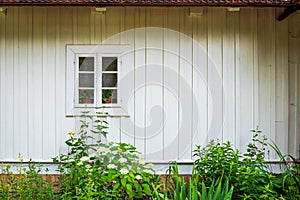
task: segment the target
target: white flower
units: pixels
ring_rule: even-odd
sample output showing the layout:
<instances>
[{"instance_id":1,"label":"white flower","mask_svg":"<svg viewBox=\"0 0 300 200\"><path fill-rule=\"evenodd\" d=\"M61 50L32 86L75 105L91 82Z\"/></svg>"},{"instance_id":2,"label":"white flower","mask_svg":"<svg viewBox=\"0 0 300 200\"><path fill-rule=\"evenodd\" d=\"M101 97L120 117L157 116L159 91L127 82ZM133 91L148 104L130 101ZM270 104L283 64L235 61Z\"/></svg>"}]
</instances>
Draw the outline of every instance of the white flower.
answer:
<instances>
[{"instance_id":1,"label":"white flower","mask_svg":"<svg viewBox=\"0 0 300 200\"><path fill-rule=\"evenodd\" d=\"M121 163L123 163L127 161L127 159L125 158L120 158L118 161Z\"/></svg>"},{"instance_id":2,"label":"white flower","mask_svg":"<svg viewBox=\"0 0 300 200\"><path fill-rule=\"evenodd\" d=\"M95 158L96 155L94 154L89 155L90 158Z\"/></svg>"},{"instance_id":3,"label":"white flower","mask_svg":"<svg viewBox=\"0 0 300 200\"><path fill-rule=\"evenodd\" d=\"M122 168L120 171L120 173L124 175L128 173L129 172L126 168Z\"/></svg>"},{"instance_id":4,"label":"white flower","mask_svg":"<svg viewBox=\"0 0 300 200\"><path fill-rule=\"evenodd\" d=\"M80 157L80 161L85 162L87 162L89 159L89 157L85 156L84 155L81 159Z\"/></svg>"},{"instance_id":5,"label":"white flower","mask_svg":"<svg viewBox=\"0 0 300 200\"><path fill-rule=\"evenodd\" d=\"M135 177L137 180L141 180L143 178L139 175L135 175L137 176Z\"/></svg>"},{"instance_id":6,"label":"white flower","mask_svg":"<svg viewBox=\"0 0 300 200\"><path fill-rule=\"evenodd\" d=\"M139 163L143 165L144 163L145 165L145 160L142 158L140 158L139 161Z\"/></svg>"},{"instance_id":7,"label":"white flower","mask_svg":"<svg viewBox=\"0 0 300 200\"><path fill-rule=\"evenodd\" d=\"M87 169L90 169L91 167L91 165L85 165L86 170Z\"/></svg>"},{"instance_id":8,"label":"white flower","mask_svg":"<svg viewBox=\"0 0 300 200\"><path fill-rule=\"evenodd\" d=\"M113 164L111 164L107 165L107 168L110 169L116 169L117 167L117 166Z\"/></svg>"},{"instance_id":9,"label":"white flower","mask_svg":"<svg viewBox=\"0 0 300 200\"><path fill-rule=\"evenodd\" d=\"M76 164L79 166L83 165L84 164L80 161L80 162Z\"/></svg>"}]
</instances>

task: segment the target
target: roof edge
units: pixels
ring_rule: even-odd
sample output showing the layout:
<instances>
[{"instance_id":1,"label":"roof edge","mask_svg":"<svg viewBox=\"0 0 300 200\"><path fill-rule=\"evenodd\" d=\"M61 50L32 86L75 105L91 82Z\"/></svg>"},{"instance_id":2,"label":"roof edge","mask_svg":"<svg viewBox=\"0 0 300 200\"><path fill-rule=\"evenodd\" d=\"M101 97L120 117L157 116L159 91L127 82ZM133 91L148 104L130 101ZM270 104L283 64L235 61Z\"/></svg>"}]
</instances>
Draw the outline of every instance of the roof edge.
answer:
<instances>
[{"instance_id":1,"label":"roof edge","mask_svg":"<svg viewBox=\"0 0 300 200\"><path fill-rule=\"evenodd\" d=\"M232 6L247 7L256 7L260 6L269 7L287 7L295 5L295 0L0 0L0 6L208 6L227 7Z\"/></svg>"}]
</instances>

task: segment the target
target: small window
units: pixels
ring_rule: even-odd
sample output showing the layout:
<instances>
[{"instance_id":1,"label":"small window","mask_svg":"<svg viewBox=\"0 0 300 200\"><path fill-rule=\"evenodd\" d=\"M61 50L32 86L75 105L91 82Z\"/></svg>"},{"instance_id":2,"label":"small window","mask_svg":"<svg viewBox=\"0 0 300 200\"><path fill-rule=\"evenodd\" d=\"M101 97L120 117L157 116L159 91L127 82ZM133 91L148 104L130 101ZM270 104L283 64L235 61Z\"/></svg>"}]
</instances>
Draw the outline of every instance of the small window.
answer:
<instances>
[{"instance_id":1,"label":"small window","mask_svg":"<svg viewBox=\"0 0 300 200\"><path fill-rule=\"evenodd\" d=\"M108 106L113 107L119 107L119 91L118 84L120 68L120 55L129 45L67 45L67 96L66 101L67 115L72 115L79 112L79 110L89 108L95 109ZM74 112L79 108L78 112Z\"/></svg>"}]
</instances>

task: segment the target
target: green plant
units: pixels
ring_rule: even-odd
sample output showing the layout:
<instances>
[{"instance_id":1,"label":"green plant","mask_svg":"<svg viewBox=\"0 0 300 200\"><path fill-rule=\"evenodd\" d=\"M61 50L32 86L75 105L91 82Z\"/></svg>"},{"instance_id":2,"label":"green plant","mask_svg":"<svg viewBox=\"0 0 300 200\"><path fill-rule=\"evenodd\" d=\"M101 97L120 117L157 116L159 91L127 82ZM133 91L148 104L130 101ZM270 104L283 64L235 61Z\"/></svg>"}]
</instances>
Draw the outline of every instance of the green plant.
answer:
<instances>
[{"instance_id":1,"label":"green plant","mask_svg":"<svg viewBox=\"0 0 300 200\"><path fill-rule=\"evenodd\" d=\"M41 171L41 166L36 164L31 161L26 165L23 164L23 159L19 154L20 163L16 167L16 173L13 173L12 169L10 164L2 164L1 166L0 187L0 199L56 199L57 197L54 190L54 184L46 179L50 176L45 174L46 180L40 175Z\"/></svg>"},{"instance_id":2,"label":"green plant","mask_svg":"<svg viewBox=\"0 0 300 200\"><path fill-rule=\"evenodd\" d=\"M265 155L267 154L266 150L267 144L267 139L263 134L262 136L260 130L256 129L251 131L252 135L252 140L247 146L247 151L243 155L239 168L238 173L234 182L234 187L235 185L237 195L241 198L246 199L276 199L278 195L274 187L274 183L275 177L270 171L267 164L265 162Z\"/></svg>"},{"instance_id":3,"label":"green plant","mask_svg":"<svg viewBox=\"0 0 300 200\"><path fill-rule=\"evenodd\" d=\"M102 102L105 103L111 103L111 101L112 91L107 89L105 90L103 90L102 95Z\"/></svg>"},{"instance_id":4,"label":"green plant","mask_svg":"<svg viewBox=\"0 0 300 200\"><path fill-rule=\"evenodd\" d=\"M85 111L81 117L81 127L79 133L69 132L70 137L66 142L69 148L68 154L62 154L59 158L55 158L54 161L62 163L59 170L62 174L61 179L61 199L71 199L75 198L80 199L149 199L152 195L152 183L157 182L157 177L154 176L151 168L151 164L146 165L145 161L139 157L139 153L133 145L124 143L119 143L111 142L107 144L102 142L101 138L106 137L108 125L105 119L106 115L101 113L95 120ZM89 139L93 139L91 133L98 135L98 140L94 143L89 142ZM94 127L90 127L91 121L94 121Z\"/></svg>"},{"instance_id":5,"label":"green plant","mask_svg":"<svg viewBox=\"0 0 300 200\"><path fill-rule=\"evenodd\" d=\"M233 190L233 186L229 187L229 183L228 178L225 182L225 184L223 187L222 177L218 177L217 181L213 180L209 188L206 187L204 180L201 180L198 174L194 174L194 169L192 175L188 181L179 175L178 165L174 161L167 171L167 175L166 182L167 188L164 192L169 194L164 196L163 200L166 199L165 196L167 196L171 199L178 200L198 200L196 199L205 200L228 200L232 199Z\"/></svg>"},{"instance_id":6,"label":"green plant","mask_svg":"<svg viewBox=\"0 0 300 200\"><path fill-rule=\"evenodd\" d=\"M93 96L94 94L93 90L83 89L85 90L79 90L79 103L88 103L88 104L92 103Z\"/></svg>"},{"instance_id":7,"label":"green plant","mask_svg":"<svg viewBox=\"0 0 300 200\"><path fill-rule=\"evenodd\" d=\"M218 179L217 180L217 181L214 180L209 188L206 187L204 182L201 183L201 192L202 190L200 197L201 200L230 200L232 199L233 191L234 187L232 185L229 190L229 183L228 178L225 182L225 186L222 187L222 177Z\"/></svg>"},{"instance_id":8,"label":"green plant","mask_svg":"<svg viewBox=\"0 0 300 200\"><path fill-rule=\"evenodd\" d=\"M196 157L195 165L195 169L206 185L211 185L213 181L223 176L228 178L229 184L234 186L234 192L236 197L243 199L276 199L279 195L276 191L275 176L269 171L265 161L267 142L267 138L261 135L261 131L257 129L252 131L252 141L247 146L247 152L242 155L238 150L234 150L229 142L222 143L214 141L212 141L205 147L198 146L194 152L194 156Z\"/></svg>"},{"instance_id":9,"label":"green plant","mask_svg":"<svg viewBox=\"0 0 300 200\"><path fill-rule=\"evenodd\" d=\"M278 185L277 190L279 190L282 195L285 199L289 199L293 200L300 199L300 163L298 163L294 157L290 155L284 155L280 150L278 146L272 141L273 142L269 144L275 152L276 152L283 164L282 163L281 169L284 173L277 175Z\"/></svg>"},{"instance_id":10,"label":"green plant","mask_svg":"<svg viewBox=\"0 0 300 200\"><path fill-rule=\"evenodd\" d=\"M208 143L208 145L204 147L197 145L193 155L196 158L195 163L195 168L196 172L205 183L209 185L215 180L223 176L228 178L230 183L234 180L237 174L239 169L240 163L239 159L241 156L238 150L234 150L230 142L222 143L213 140Z\"/></svg>"}]
</instances>

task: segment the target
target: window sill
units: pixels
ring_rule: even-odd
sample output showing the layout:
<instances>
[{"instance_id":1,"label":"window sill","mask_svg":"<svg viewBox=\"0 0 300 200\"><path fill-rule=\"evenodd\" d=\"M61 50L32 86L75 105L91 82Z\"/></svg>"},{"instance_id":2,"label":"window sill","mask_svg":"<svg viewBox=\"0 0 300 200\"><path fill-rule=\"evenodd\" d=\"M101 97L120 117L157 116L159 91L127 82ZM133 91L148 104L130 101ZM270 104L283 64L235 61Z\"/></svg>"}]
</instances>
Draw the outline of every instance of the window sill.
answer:
<instances>
[{"instance_id":1,"label":"window sill","mask_svg":"<svg viewBox=\"0 0 300 200\"><path fill-rule=\"evenodd\" d=\"M88 111L90 116L107 117L120 117L129 118L130 116L122 107L118 105L113 105L109 104L107 105L103 105L99 107L87 107L73 108L73 109L66 112L66 117L78 117L82 115L82 113Z\"/></svg>"}]
</instances>

